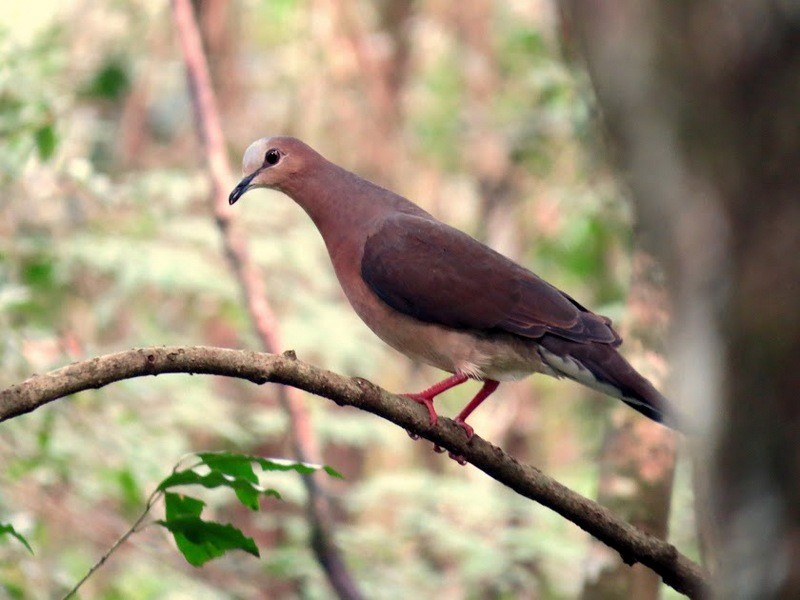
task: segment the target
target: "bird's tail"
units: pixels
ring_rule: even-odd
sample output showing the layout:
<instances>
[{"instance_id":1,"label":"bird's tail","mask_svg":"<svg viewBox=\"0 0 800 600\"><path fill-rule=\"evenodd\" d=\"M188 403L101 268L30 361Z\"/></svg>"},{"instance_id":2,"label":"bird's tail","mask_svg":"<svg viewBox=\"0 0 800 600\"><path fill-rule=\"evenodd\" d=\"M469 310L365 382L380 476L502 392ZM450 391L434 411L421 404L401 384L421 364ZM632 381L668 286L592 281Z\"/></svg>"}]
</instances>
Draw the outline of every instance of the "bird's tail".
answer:
<instances>
[{"instance_id":1,"label":"bird's tail","mask_svg":"<svg viewBox=\"0 0 800 600\"><path fill-rule=\"evenodd\" d=\"M606 394L620 399L633 408L653 420L674 429L680 430L684 429L672 404L645 378L638 373L611 345L595 343L580 343L562 339L551 335L545 335L539 340L542 359L557 375L566 377Z\"/></svg>"}]
</instances>

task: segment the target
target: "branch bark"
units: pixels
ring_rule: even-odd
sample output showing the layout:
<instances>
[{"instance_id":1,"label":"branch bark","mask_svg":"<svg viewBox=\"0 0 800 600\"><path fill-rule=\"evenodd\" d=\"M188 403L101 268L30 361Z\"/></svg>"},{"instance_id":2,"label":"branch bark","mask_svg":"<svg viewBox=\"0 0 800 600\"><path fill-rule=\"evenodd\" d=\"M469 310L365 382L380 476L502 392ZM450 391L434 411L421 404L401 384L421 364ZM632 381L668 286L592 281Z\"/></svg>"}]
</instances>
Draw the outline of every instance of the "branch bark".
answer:
<instances>
[{"instance_id":1,"label":"branch bark","mask_svg":"<svg viewBox=\"0 0 800 600\"><path fill-rule=\"evenodd\" d=\"M441 418L437 425L431 425L426 408L408 399L392 394L363 379L345 377L299 361L292 352L279 355L210 347L180 347L176 346L133 349L76 363L42 375L35 375L0 392L0 422L32 411L49 402L84 390L101 388L116 381L149 375L168 373L211 374L244 379L259 384L270 382L289 385L332 400L342 406L350 406L373 413L460 456L488 475L521 495L550 508L614 549L630 564L640 562L659 574L666 584L693 598L708 597L706 576L700 567L681 554L671 544L643 532L621 520L607 509L567 488L532 466L521 464L501 449L477 436L468 441L463 432L451 419Z\"/></svg>"},{"instance_id":2,"label":"branch bark","mask_svg":"<svg viewBox=\"0 0 800 600\"><path fill-rule=\"evenodd\" d=\"M246 237L237 228L227 199L231 178L231 170L224 144L224 137L210 74L200 34L190 0L172 0L173 19L183 55L197 127L212 188L211 202L213 214L222 238L225 254L238 283L254 328L265 351L275 353L281 344L277 320L267 297L263 278L249 253ZM318 473L301 476L308 496L307 509L311 531L310 545L329 582L339 597L344 600L360 600L363 596L349 572L344 559L334 541L334 528L329 499L320 488ZM294 454L299 461L320 462L320 452L303 396L295 388L280 388L278 395L279 403L287 415Z\"/></svg>"}]
</instances>

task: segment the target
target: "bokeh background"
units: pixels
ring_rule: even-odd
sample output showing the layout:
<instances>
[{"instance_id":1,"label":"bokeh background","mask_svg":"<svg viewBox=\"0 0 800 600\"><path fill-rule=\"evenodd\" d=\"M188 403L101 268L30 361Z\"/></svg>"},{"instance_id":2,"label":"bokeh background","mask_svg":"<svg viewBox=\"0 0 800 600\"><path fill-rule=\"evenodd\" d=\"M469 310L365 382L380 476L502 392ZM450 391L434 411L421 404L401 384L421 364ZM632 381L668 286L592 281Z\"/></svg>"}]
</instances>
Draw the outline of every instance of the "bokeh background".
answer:
<instances>
[{"instance_id":1,"label":"bokeh background","mask_svg":"<svg viewBox=\"0 0 800 600\"><path fill-rule=\"evenodd\" d=\"M661 338L667 317L658 301L659 270L634 251L635 229L624 186L614 176L588 79L573 54L555 3L546 1L346 0L216 0L195 3L233 164L253 139L272 134L295 134L344 167L408 196L430 212L516 259L597 311L611 317L626 337L624 354L658 382L668 375ZM225 257L209 203L210 188L168 4L147 0L75 1L32 0L0 4L0 328L0 386L79 359L141 345L200 344L259 349L258 340ZM186 452L223 448L269 456L291 456L286 417L276 400L276 389L214 378L175 375L128 381L52 404L0 427L0 521L13 523L31 541L35 556L13 542L0 542L0 598L51 598L68 590L134 520L148 494ZM596 557L587 535L553 513L518 496L470 467L462 468L379 418L307 397L323 460L345 475L345 480L325 482L336 510L336 539L355 579L368 598L575 598L582 594ZM352 313L336 283L320 238L303 211L279 193L257 190L236 205L236 217L263 274L285 347L306 361L345 374L363 376L393 391L417 391L441 375L386 348ZM198 570L186 565L166 533L153 527L137 534L85 585L84 598L328 598L332 592L309 548L303 485L288 475L269 479L286 500L265 500L261 513L249 514L222 492L204 494L217 518L235 523L258 540L263 558L233 553ZM502 388L472 419L478 433L589 497L597 497L615 428L638 425L634 412L575 384L535 377ZM660 513L670 509L670 540L691 557L698 557L689 469L681 461L662 481ZM453 416L477 388L473 383L443 396L441 413ZM628 294L641 278L643 292Z\"/></svg>"}]
</instances>

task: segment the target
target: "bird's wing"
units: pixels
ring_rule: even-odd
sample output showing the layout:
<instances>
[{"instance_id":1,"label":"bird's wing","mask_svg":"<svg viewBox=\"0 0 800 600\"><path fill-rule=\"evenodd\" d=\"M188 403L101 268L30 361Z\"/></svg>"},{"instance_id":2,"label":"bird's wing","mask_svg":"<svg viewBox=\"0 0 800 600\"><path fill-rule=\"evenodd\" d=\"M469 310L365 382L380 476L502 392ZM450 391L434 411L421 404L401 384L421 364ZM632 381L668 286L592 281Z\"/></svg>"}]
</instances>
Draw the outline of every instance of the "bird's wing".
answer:
<instances>
[{"instance_id":1,"label":"bird's wing","mask_svg":"<svg viewBox=\"0 0 800 600\"><path fill-rule=\"evenodd\" d=\"M440 222L419 216L400 213L386 219L366 240L361 265L361 273L365 282L383 301L396 310L421 320L461 329L504 331L531 338L539 338L547 332L577 342L597 342L618 345L621 340L611 326L610 320L587 310L571 298L524 268L460 231Z\"/></svg>"}]
</instances>

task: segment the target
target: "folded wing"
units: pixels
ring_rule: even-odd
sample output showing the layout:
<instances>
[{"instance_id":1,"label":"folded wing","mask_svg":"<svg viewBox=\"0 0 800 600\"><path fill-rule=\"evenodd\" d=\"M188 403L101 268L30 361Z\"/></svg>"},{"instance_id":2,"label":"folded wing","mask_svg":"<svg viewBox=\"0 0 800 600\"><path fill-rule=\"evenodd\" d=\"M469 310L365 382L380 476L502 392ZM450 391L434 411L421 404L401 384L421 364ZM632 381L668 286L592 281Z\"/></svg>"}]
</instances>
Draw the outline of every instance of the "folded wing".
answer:
<instances>
[{"instance_id":1,"label":"folded wing","mask_svg":"<svg viewBox=\"0 0 800 600\"><path fill-rule=\"evenodd\" d=\"M386 220L366 241L361 266L362 276L367 284L380 298L394 309L421 320L461 329L503 331L534 339L549 333L575 342L619 345L621 339L613 329L610 320L587 310L570 297L526 269L467 235L438 221L416 215L396 214Z\"/></svg>"}]
</instances>

